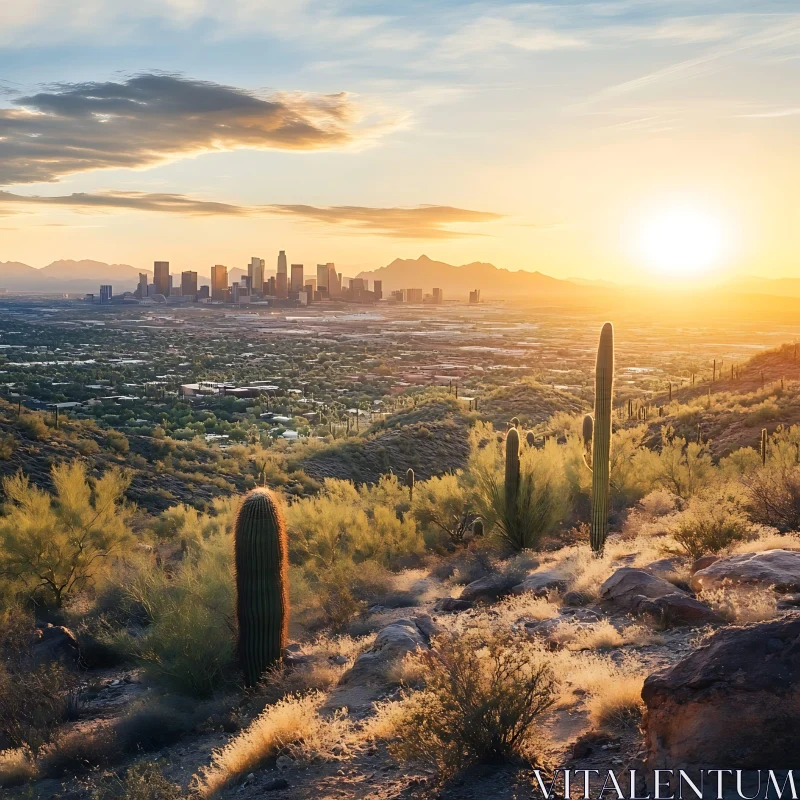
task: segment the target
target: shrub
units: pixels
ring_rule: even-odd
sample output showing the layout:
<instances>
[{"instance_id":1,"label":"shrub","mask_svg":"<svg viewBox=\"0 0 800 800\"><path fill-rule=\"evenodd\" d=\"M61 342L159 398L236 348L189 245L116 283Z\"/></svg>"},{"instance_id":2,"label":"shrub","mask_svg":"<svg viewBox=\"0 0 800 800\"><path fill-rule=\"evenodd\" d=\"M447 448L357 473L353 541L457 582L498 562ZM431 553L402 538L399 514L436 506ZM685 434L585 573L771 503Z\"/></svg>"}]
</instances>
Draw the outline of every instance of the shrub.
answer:
<instances>
[{"instance_id":1,"label":"shrub","mask_svg":"<svg viewBox=\"0 0 800 800\"><path fill-rule=\"evenodd\" d=\"M534 747L537 718L555 703L556 682L551 668L525 639L508 632L492 632L473 629L460 636L446 636L437 640L435 649L418 654L426 689L405 698L396 726L391 751L401 759L431 763L444 775L450 775L474 762L497 763L516 756L535 758Z\"/></svg>"},{"instance_id":2,"label":"shrub","mask_svg":"<svg viewBox=\"0 0 800 800\"><path fill-rule=\"evenodd\" d=\"M754 522L772 527L783 533L800 529L800 466L793 465L787 466L770 463L767 467L757 470L744 480L749 501L750 517Z\"/></svg>"},{"instance_id":3,"label":"shrub","mask_svg":"<svg viewBox=\"0 0 800 800\"><path fill-rule=\"evenodd\" d=\"M43 775L54 778L91 771L118 761L121 755L113 728L106 725L90 731L72 731L56 740L46 751L40 763L40 770Z\"/></svg>"},{"instance_id":4,"label":"shrub","mask_svg":"<svg viewBox=\"0 0 800 800\"><path fill-rule=\"evenodd\" d=\"M164 705L156 702L140 707L121 718L115 725L115 734L121 751L125 753L151 752L159 750L180 740L192 727L193 722L190 716L179 708Z\"/></svg>"},{"instance_id":5,"label":"shrub","mask_svg":"<svg viewBox=\"0 0 800 800\"><path fill-rule=\"evenodd\" d=\"M753 531L753 527L744 512L736 495L726 490L692 497L685 511L678 513L670 527L670 533L675 543L677 552L696 559L705 554L719 552L735 543L748 537Z\"/></svg>"},{"instance_id":6,"label":"shrub","mask_svg":"<svg viewBox=\"0 0 800 800\"><path fill-rule=\"evenodd\" d=\"M130 767L123 777L113 773L102 776L98 781L92 794L92 800L179 800L184 796L179 786L168 781L164 776L157 763L144 761Z\"/></svg>"},{"instance_id":7,"label":"shrub","mask_svg":"<svg viewBox=\"0 0 800 800\"><path fill-rule=\"evenodd\" d=\"M416 483L413 496L412 513L417 521L433 542L442 537L451 544L461 544L465 534L470 528L470 519L467 490L458 475L445 475Z\"/></svg>"},{"instance_id":8,"label":"shrub","mask_svg":"<svg viewBox=\"0 0 800 800\"><path fill-rule=\"evenodd\" d=\"M61 664L55 663L36 665L31 657L29 643L33 632L28 622L20 613L16 618L8 617L0 620L0 727L0 735L14 748L24 748L35 755L47 744L54 739L60 726L67 716L69 690L74 684L73 678Z\"/></svg>"},{"instance_id":9,"label":"shrub","mask_svg":"<svg viewBox=\"0 0 800 800\"><path fill-rule=\"evenodd\" d=\"M0 576L20 581L32 592L44 591L56 607L61 607L67 598L91 584L110 556L119 551L130 538L128 523L130 511L123 500L130 478L117 470L109 470L99 479L90 484L84 464L75 462L53 466L52 477L56 492L54 497L32 485L22 473L3 479L2 486L8 501L5 515L0 522Z\"/></svg>"},{"instance_id":10,"label":"shrub","mask_svg":"<svg viewBox=\"0 0 800 800\"><path fill-rule=\"evenodd\" d=\"M8 749L0 751L0 788L8 788L19 785L28 781L35 777L37 773L37 768L29 748L20 748Z\"/></svg>"},{"instance_id":11,"label":"shrub","mask_svg":"<svg viewBox=\"0 0 800 800\"><path fill-rule=\"evenodd\" d=\"M144 609L150 622L141 636L127 640L130 653L145 663L147 675L179 692L200 697L208 696L225 681L233 665L235 630L233 607L234 584L229 550L223 539L208 546L195 558L185 560L173 575L160 568L151 568L134 577L126 587L130 601Z\"/></svg>"}]
</instances>

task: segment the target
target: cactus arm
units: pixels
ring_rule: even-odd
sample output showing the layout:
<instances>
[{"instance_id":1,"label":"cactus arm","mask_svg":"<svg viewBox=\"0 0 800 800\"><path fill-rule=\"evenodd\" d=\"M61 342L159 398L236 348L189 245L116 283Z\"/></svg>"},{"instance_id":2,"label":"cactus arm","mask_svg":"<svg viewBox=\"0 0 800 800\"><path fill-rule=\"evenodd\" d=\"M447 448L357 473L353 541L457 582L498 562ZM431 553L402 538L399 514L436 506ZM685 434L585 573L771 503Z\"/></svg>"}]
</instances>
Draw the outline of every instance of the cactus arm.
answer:
<instances>
[{"instance_id":1,"label":"cactus arm","mask_svg":"<svg viewBox=\"0 0 800 800\"><path fill-rule=\"evenodd\" d=\"M610 474L611 419L612 415L614 356L613 327L610 323L605 323L601 332L597 355L595 381L595 404L592 459L592 500L591 523L591 548L596 553L601 552L605 542L608 526Z\"/></svg>"}]
</instances>

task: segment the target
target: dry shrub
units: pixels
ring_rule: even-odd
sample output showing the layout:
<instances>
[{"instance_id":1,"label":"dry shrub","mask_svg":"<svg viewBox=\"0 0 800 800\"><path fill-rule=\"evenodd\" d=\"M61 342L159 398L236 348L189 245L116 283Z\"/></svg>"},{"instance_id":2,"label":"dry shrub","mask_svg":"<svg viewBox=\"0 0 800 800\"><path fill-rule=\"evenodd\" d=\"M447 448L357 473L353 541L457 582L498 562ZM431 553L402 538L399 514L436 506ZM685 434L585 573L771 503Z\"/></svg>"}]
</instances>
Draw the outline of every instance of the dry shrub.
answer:
<instances>
[{"instance_id":1,"label":"dry shrub","mask_svg":"<svg viewBox=\"0 0 800 800\"><path fill-rule=\"evenodd\" d=\"M535 746L538 718L555 702L556 682L552 668L526 638L504 631L498 632L485 629L474 629L459 636L448 635L437 640L435 649L417 654L426 688L404 698L393 713L394 735L390 750L399 759L433 764L442 775L450 775L474 762L494 763L518 756L536 760Z\"/></svg>"},{"instance_id":2,"label":"dry shrub","mask_svg":"<svg viewBox=\"0 0 800 800\"><path fill-rule=\"evenodd\" d=\"M537 597L531 592L526 592L519 595L510 595L494 605L491 609L495 618L509 625L521 619L540 621L555 618L560 614L557 604L544 597Z\"/></svg>"},{"instance_id":3,"label":"dry shrub","mask_svg":"<svg viewBox=\"0 0 800 800\"><path fill-rule=\"evenodd\" d=\"M8 615L0 620L0 729L0 735L14 748L27 748L35 755L44 746L54 739L60 726L68 715L70 690L74 685L75 679L60 663L36 664L32 659L30 647L33 629L28 620L21 613Z\"/></svg>"},{"instance_id":4,"label":"dry shrub","mask_svg":"<svg viewBox=\"0 0 800 800\"><path fill-rule=\"evenodd\" d=\"M686 509L676 516L670 528L670 534L675 543L675 551L695 559L707 553L717 553L751 536L753 531L753 525L745 514L737 497L728 491L722 492L708 493L691 498Z\"/></svg>"},{"instance_id":5,"label":"dry shrub","mask_svg":"<svg viewBox=\"0 0 800 800\"><path fill-rule=\"evenodd\" d=\"M658 489L649 493L640 501L639 508L643 514L652 519L670 514L675 510L678 498L671 492L665 489Z\"/></svg>"},{"instance_id":6,"label":"dry shrub","mask_svg":"<svg viewBox=\"0 0 800 800\"><path fill-rule=\"evenodd\" d=\"M35 762L29 749L22 747L0 751L0 788L8 788L22 784L36 777L38 770Z\"/></svg>"},{"instance_id":7,"label":"dry shrub","mask_svg":"<svg viewBox=\"0 0 800 800\"><path fill-rule=\"evenodd\" d=\"M564 686L558 703L561 708L576 705L575 689L585 694L585 703L592 723L597 727L623 727L633 724L640 719L643 709L641 690L647 671L643 664L633 656L627 657L623 663L617 664L608 657L590 651L574 652L566 650L550 654L557 672L564 675Z\"/></svg>"},{"instance_id":8,"label":"dry shrub","mask_svg":"<svg viewBox=\"0 0 800 800\"><path fill-rule=\"evenodd\" d=\"M92 800L179 800L184 796L179 786L167 780L156 763L146 761L137 763L129 768L123 777L113 773L102 776L98 781L92 794Z\"/></svg>"},{"instance_id":9,"label":"dry shrub","mask_svg":"<svg viewBox=\"0 0 800 800\"><path fill-rule=\"evenodd\" d=\"M744 624L772 619L778 615L777 602L776 596L771 588L735 586L727 586L714 589L709 589L700 593L698 598L708 604L721 616L730 623Z\"/></svg>"},{"instance_id":10,"label":"dry shrub","mask_svg":"<svg viewBox=\"0 0 800 800\"><path fill-rule=\"evenodd\" d=\"M210 765L201 769L193 779L194 790L202 798L213 797L241 776L262 767L283 753L297 759L307 759L316 757L331 758L333 745L347 740L350 732L349 722L342 714L325 719L319 717L318 710L324 700L324 694L316 692L301 696L290 696L267 708L245 729L221 748L213 751Z\"/></svg>"},{"instance_id":11,"label":"dry shrub","mask_svg":"<svg viewBox=\"0 0 800 800\"><path fill-rule=\"evenodd\" d=\"M56 778L67 774L72 775L97 769L116 762L122 756L114 729L110 726L105 725L90 731L74 730L61 737L48 748L40 762L40 770L45 776Z\"/></svg>"},{"instance_id":12,"label":"dry shrub","mask_svg":"<svg viewBox=\"0 0 800 800\"><path fill-rule=\"evenodd\" d=\"M796 550L800 550L800 534L796 533L791 533L781 534L773 528L761 528L758 532L756 538L739 543L732 548L733 554L755 553L775 549Z\"/></svg>"}]
</instances>

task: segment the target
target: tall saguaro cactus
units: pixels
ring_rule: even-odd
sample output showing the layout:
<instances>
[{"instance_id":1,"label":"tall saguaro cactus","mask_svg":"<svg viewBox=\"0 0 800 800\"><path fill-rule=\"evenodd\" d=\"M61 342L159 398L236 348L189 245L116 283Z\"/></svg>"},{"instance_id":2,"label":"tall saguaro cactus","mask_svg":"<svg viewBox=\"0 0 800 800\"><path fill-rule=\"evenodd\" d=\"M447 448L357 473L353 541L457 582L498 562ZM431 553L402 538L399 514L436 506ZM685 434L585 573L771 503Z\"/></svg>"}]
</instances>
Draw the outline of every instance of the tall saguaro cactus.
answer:
<instances>
[{"instance_id":1,"label":"tall saguaro cactus","mask_svg":"<svg viewBox=\"0 0 800 800\"><path fill-rule=\"evenodd\" d=\"M611 424L612 412L614 360L613 326L609 323L605 323L601 331L597 355L595 381L595 402L592 444L592 499L591 522L591 546L594 552L600 552L603 548L607 533L610 483L610 453L612 428Z\"/></svg>"},{"instance_id":2,"label":"tall saguaro cactus","mask_svg":"<svg viewBox=\"0 0 800 800\"><path fill-rule=\"evenodd\" d=\"M510 428L506 436L505 467L505 491L506 513L510 517L516 514L517 502L520 480L520 440L517 428Z\"/></svg>"},{"instance_id":3,"label":"tall saguaro cactus","mask_svg":"<svg viewBox=\"0 0 800 800\"><path fill-rule=\"evenodd\" d=\"M409 503L413 503L413 492L415 484L415 474L413 468L408 468L406 474L406 485L409 490Z\"/></svg>"},{"instance_id":4,"label":"tall saguaro cactus","mask_svg":"<svg viewBox=\"0 0 800 800\"><path fill-rule=\"evenodd\" d=\"M238 626L239 630L238 653L247 687L255 685L266 669L279 661L287 640L289 611L288 588L288 547L285 523L280 509L272 495L267 489L254 489L243 501L238 513L235 528L235 555Z\"/></svg>"}]
</instances>

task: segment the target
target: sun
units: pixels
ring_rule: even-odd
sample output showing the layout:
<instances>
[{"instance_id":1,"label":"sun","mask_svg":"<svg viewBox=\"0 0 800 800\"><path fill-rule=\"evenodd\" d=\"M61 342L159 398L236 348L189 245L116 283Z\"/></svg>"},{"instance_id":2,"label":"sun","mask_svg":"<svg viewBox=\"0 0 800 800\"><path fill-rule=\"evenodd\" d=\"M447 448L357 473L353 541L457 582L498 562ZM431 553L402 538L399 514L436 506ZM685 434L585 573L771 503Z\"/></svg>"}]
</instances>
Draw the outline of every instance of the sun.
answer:
<instances>
[{"instance_id":1,"label":"sun","mask_svg":"<svg viewBox=\"0 0 800 800\"><path fill-rule=\"evenodd\" d=\"M640 222L635 239L635 248L638 258L654 272L675 277L703 276L720 264L726 253L730 242L729 230L723 218L707 210L684 207L675 207L651 213Z\"/></svg>"}]
</instances>

